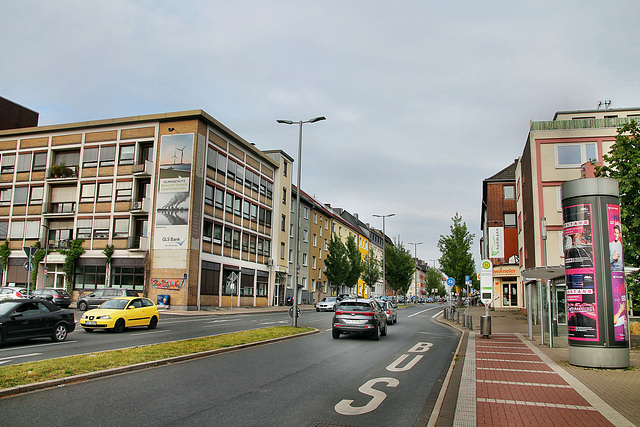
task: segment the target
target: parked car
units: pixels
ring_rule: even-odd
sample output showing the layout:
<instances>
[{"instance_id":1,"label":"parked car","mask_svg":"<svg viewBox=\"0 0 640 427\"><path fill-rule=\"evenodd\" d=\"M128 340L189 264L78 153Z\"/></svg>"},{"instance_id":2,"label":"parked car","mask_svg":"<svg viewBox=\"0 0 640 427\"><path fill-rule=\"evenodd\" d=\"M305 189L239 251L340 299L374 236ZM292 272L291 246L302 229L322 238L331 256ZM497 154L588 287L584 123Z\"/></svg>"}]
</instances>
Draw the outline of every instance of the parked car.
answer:
<instances>
[{"instance_id":1,"label":"parked car","mask_svg":"<svg viewBox=\"0 0 640 427\"><path fill-rule=\"evenodd\" d=\"M324 297L321 301L316 304L316 311L334 311L336 305L339 301L337 297L333 297L329 296L331 297Z\"/></svg>"},{"instance_id":2,"label":"parked car","mask_svg":"<svg viewBox=\"0 0 640 427\"><path fill-rule=\"evenodd\" d=\"M75 330L75 317L73 311L62 309L46 300L22 298L20 299L11 299L0 301L0 343L25 340L33 338L50 337L52 341L56 342L65 340L70 332Z\"/></svg>"},{"instance_id":3,"label":"parked car","mask_svg":"<svg viewBox=\"0 0 640 427\"><path fill-rule=\"evenodd\" d=\"M387 323L390 324L397 323L397 310L394 304L390 301L381 300L380 304L381 308L385 311L387 318Z\"/></svg>"},{"instance_id":4,"label":"parked car","mask_svg":"<svg viewBox=\"0 0 640 427\"><path fill-rule=\"evenodd\" d=\"M65 290L60 288L40 288L32 291L32 297L40 298L50 300L54 304L60 307L64 308L68 308L72 302L72 298L70 294Z\"/></svg>"},{"instance_id":5,"label":"parked car","mask_svg":"<svg viewBox=\"0 0 640 427\"><path fill-rule=\"evenodd\" d=\"M0 287L0 300L11 299L18 299L26 297L27 292L25 288L9 287Z\"/></svg>"},{"instance_id":6,"label":"parked car","mask_svg":"<svg viewBox=\"0 0 640 427\"><path fill-rule=\"evenodd\" d=\"M118 333L123 332L126 328L136 326L146 326L150 329L156 329L159 317L157 306L149 298L135 297L116 297L105 302L96 309L90 310L84 313L79 322L81 327L87 332L91 332L96 329L108 329Z\"/></svg>"},{"instance_id":7,"label":"parked car","mask_svg":"<svg viewBox=\"0 0 640 427\"><path fill-rule=\"evenodd\" d=\"M336 308L333 318L332 327L332 337L337 340L341 334L362 333L369 334L375 340L379 340L380 335L385 336L387 333L387 318L385 313L378 303L374 300L363 300L345 300L340 302Z\"/></svg>"},{"instance_id":8,"label":"parked car","mask_svg":"<svg viewBox=\"0 0 640 427\"><path fill-rule=\"evenodd\" d=\"M101 289L97 289L86 295L83 295L78 298L77 305L78 309L85 311L91 308L97 307L112 298L119 297L138 297L139 295L137 291L131 289L115 288L103 288Z\"/></svg>"}]
</instances>

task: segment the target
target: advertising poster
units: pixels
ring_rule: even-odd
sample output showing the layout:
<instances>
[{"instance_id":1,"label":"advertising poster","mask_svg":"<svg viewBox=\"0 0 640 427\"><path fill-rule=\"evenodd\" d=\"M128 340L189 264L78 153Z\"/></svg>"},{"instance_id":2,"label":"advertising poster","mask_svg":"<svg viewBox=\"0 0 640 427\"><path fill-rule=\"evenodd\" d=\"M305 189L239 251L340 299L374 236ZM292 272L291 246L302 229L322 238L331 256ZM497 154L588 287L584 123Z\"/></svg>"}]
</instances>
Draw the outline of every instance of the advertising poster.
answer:
<instances>
[{"instance_id":1,"label":"advertising poster","mask_svg":"<svg viewBox=\"0 0 640 427\"><path fill-rule=\"evenodd\" d=\"M569 339L585 341L599 341L598 314L595 273L592 216L592 208L590 204L580 204L563 208L563 230L567 292L568 334Z\"/></svg>"},{"instance_id":2,"label":"advertising poster","mask_svg":"<svg viewBox=\"0 0 640 427\"><path fill-rule=\"evenodd\" d=\"M489 234L490 258L504 258L504 235L502 227L489 227Z\"/></svg>"},{"instance_id":3,"label":"advertising poster","mask_svg":"<svg viewBox=\"0 0 640 427\"><path fill-rule=\"evenodd\" d=\"M158 191L156 199L156 213L154 243L154 249L188 249L187 241L188 237L190 198L191 172L193 153L193 145L194 133L184 134L166 135L162 136L159 153L160 157L158 184Z\"/></svg>"},{"instance_id":4,"label":"advertising poster","mask_svg":"<svg viewBox=\"0 0 640 427\"><path fill-rule=\"evenodd\" d=\"M607 215L609 250L609 259L611 270L612 298L613 306L613 321L615 341L628 341L628 335L629 331L628 326L626 296L626 287L624 275L623 253L622 246L622 236L619 206L614 204L607 204Z\"/></svg>"}]
</instances>

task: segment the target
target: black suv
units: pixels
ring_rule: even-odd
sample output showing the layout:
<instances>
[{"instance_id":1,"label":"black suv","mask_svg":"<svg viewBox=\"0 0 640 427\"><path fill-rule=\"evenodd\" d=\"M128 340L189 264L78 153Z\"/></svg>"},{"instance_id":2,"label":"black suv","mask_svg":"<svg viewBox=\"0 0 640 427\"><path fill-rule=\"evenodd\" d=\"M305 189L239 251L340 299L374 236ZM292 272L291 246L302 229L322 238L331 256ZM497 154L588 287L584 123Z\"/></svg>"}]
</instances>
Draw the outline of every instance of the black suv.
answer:
<instances>
[{"instance_id":1,"label":"black suv","mask_svg":"<svg viewBox=\"0 0 640 427\"><path fill-rule=\"evenodd\" d=\"M342 333L362 333L369 334L375 340L379 340L380 335L385 336L387 333L387 316L376 300L350 300L340 301L334 312L332 327L332 334L333 338L338 339Z\"/></svg>"},{"instance_id":2,"label":"black suv","mask_svg":"<svg viewBox=\"0 0 640 427\"><path fill-rule=\"evenodd\" d=\"M95 290L88 294L80 296L77 302L78 309L85 311L100 305L104 302L115 297L138 297L139 295L137 291L131 289L113 288L104 288Z\"/></svg>"}]
</instances>

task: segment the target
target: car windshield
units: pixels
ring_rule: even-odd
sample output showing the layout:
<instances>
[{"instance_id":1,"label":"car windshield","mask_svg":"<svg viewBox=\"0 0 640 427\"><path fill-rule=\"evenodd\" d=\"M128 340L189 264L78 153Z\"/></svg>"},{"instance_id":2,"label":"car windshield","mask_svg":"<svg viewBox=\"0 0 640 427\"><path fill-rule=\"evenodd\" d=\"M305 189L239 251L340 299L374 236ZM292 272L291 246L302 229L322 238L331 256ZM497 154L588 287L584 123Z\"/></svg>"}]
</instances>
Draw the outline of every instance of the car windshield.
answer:
<instances>
[{"instance_id":1,"label":"car windshield","mask_svg":"<svg viewBox=\"0 0 640 427\"><path fill-rule=\"evenodd\" d=\"M123 309L125 308L129 301L130 300L122 299L112 299L103 303L99 308L102 309L114 309L118 310Z\"/></svg>"},{"instance_id":2,"label":"car windshield","mask_svg":"<svg viewBox=\"0 0 640 427\"><path fill-rule=\"evenodd\" d=\"M336 297L327 297L323 298L322 302L334 302L336 299Z\"/></svg>"},{"instance_id":3,"label":"car windshield","mask_svg":"<svg viewBox=\"0 0 640 427\"><path fill-rule=\"evenodd\" d=\"M4 316L14 311L21 303L17 302L0 302L0 315Z\"/></svg>"},{"instance_id":4,"label":"car windshield","mask_svg":"<svg viewBox=\"0 0 640 427\"><path fill-rule=\"evenodd\" d=\"M340 304L339 308L342 310L351 311L371 311L371 307L370 305L366 303L351 302L348 302Z\"/></svg>"}]
</instances>

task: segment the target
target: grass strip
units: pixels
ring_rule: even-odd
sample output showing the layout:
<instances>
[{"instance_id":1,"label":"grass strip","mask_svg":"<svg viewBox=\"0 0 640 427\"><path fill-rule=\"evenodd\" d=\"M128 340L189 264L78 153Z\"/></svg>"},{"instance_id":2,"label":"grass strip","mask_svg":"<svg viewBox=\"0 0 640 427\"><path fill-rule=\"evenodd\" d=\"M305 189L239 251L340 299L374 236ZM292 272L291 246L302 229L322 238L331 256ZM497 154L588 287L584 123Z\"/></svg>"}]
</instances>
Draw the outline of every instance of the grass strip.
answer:
<instances>
[{"instance_id":1,"label":"grass strip","mask_svg":"<svg viewBox=\"0 0 640 427\"><path fill-rule=\"evenodd\" d=\"M281 326L258 329L201 338L196 338L124 349L114 350L18 364L0 367L0 389L29 384L130 365L223 348L252 343L309 332L315 330L313 328Z\"/></svg>"}]
</instances>

